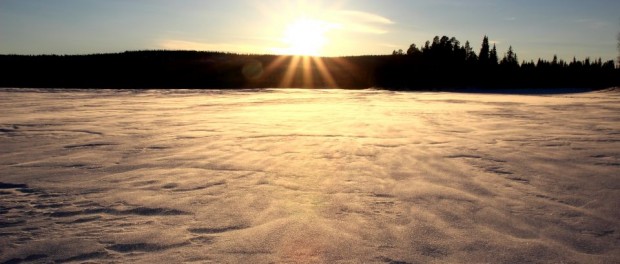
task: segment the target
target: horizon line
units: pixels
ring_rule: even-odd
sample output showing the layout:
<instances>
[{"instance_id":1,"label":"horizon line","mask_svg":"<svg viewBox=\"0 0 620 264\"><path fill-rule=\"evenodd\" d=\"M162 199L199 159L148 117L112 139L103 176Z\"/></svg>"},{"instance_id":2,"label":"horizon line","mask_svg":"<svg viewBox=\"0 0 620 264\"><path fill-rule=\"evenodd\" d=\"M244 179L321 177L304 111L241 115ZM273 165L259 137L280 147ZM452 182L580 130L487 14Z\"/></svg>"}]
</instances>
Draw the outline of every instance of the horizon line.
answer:
<instances>
[{"instance_id":1,"label":"horizon line","mask_svg":"<svg viewBox=\"0 0 620 264\"><path fill-rule=\"evenodd\" d=\"M155 52L159 51L168 52L187 52L210 53L217 53L230 55L249 56L271 56L294 57L323 58L335 58L358 57L385 56L395 56L391 53L379 54L342 55L333 56L321 55L308 55L286 54L253 53L248 53L225 51L203 50L181 49L134 49L136 50L112 51L107 52L81 53L66 54L52 53L34 53L30 54L20 53L14 53L0 54L0 56L82 56L105 55L119 54L135 52ZM613 61L616 65L620 63L616 58L612 59L604 59L601 57L596 57L586 56L580 60L588 59L592 60L596 60L600 59L605 62L609 61ZM536 62L536 60L541 60L545 61L549 60L539 57L537 59L525 60L520 61L519 64L531 62ZM572 61L572 59L561 58L557 58L566 62ZM408 54L404 54L405 57ZM573 58L577 58L575 55Z\"/></svg>"}]
</instances>

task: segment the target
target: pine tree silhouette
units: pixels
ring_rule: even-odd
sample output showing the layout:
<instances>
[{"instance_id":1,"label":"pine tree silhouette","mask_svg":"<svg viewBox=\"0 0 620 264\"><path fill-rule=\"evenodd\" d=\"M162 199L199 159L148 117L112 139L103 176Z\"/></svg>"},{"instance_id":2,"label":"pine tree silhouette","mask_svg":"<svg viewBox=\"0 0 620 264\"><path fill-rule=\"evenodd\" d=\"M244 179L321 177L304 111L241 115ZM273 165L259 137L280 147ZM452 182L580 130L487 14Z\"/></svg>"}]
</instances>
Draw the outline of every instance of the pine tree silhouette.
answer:
<instances>
[{"instance_id":1,"label":"pine tree silhouette","mask_svg":"<svg viewBox=\"0 0 620 264\"><path fill-rule=\"evenodd\" d=\"M414 55L419 55L421 52L417 47L415 44L411 44L407 51L407 55L411 55L416 56Z\"/></svg>"},{"instance_id":2,"label":"pine tree silhouette","mask_svg":"<svg viewBox=\"0 0 620 264\"><path fill-rule=\"evenodd\" d=\"M469 41L466 41L464 48L465 54L465 59L467 63L472 64L478 61L478 58L476 54L471 47Z\"/></svg>"},{"instance_id":3,"label":"pine tree silhouette","mask_svg":"<svg viewBox=\"0 0 620 264\"><path fill-rule=\"evenodd\" d=\"M518 61L516 53L515 54L511 45L503 58L500 63L501 64L499 65L512 67L517 66L518 68Z\"/></svg>"},{"instance_id":4,"label":"pine tree silhouette","mask_svg":"<svg viewBox=\"0 0 620 264\"><path fill-rule=\"evenodd\" d=\"M480 52L479 51L478 59L481 65L488 65L489 63L490 50L488 38L485 34L483 40Z\"/></svg>"},{"instance_id":5,"label":"pine tree silhouette","mask_svg":"<svg viewBox=\"0 0 620 264\"><path fill-rule=\"evenodd\" d=\"M498 65L498 57L495 43L493 46L493 47L489 53L489 61L492 66Z\"/></svg>"}]
</instances>

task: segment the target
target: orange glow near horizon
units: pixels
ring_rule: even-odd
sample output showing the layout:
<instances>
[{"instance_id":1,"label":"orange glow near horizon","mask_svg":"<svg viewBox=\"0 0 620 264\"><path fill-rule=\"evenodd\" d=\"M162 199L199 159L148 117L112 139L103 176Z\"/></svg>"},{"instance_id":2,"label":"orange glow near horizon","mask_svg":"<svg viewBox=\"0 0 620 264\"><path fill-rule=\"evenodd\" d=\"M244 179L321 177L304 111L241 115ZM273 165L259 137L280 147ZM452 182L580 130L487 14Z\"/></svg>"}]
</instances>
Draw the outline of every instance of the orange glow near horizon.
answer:
<instances>
[{"instance_id":1,"label":"orange glow near horizon","mask_svg":"<svg viewBox=\"0 0 620 264\"><path fill-rule=\"evenodd\" d=\"M286 69L282 78L279 80L278 87L286 88L301 85L308 88L321 87L328 88L335 88L339 86L329 69L324 62L324 58L309 56L297 56L283 55L279 57L272 63L266 66L265 71L265 75L271 75L278 71L281 67ZM340 67L344 64L336 58L330 58L336 61Z\"/></svg>"},{"instance_id":2,"label":"orange glow near horizon","mask_svg":"<svg viewBox=\"0 0 620 264\"><path fill-rule=\"evenodd\" d=\"M270 49L273 53L282 55L264 68L264 73L267 78L271 78L275 76L279 87L340 87L334 76L338 70L347 69L348 65L337 58L320 58L326 55L327 49L331 49L342 44L338 34L333 33L344 30L347 26L354 29L354 23L344 18L356 17L355 21L369 19L360 12L346 11L340 10L339 4L325 4L313 1L282 2L278 4L267 1L258 5L259 9L265 16L270 18L270 26L266 29L269 34L274 37L275 43ZM274 10L283 10L275 14Z\"/></svg>"},{"instance_id":3,"label":"orange glow near horizon","mask_svg":"<svg viewBox=\"0 0 620 264\"><path fill-rule=\"evenodd\" d=\"M293 82L295 75L296 72L299 64L300 56L293 56L291 60L291 61L287 67L286 73L280 83L280 87L290 87Z\"/></svg>"}]
</instances>

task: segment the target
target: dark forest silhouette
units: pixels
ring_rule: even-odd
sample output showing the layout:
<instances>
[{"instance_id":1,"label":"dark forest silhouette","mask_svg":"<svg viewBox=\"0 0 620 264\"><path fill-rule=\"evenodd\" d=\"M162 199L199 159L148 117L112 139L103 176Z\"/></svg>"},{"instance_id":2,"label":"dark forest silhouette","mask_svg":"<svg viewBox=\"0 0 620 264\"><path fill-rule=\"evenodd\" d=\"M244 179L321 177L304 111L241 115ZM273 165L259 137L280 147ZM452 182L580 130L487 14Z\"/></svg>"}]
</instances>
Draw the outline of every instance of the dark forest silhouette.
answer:
<instances>
[{"instance_id":1,"label":"dark forest silhouette","mask_svg":"<svg viewBox=\"0 0 620 264\"><path fill-rule=\"evenodd\" d=\"M413 43L405 53L400 50L393 52L393 58L386 66L379 69L380 80L388 87L399 87L407 89L442 87L466 87L513 88L582 87L587 88L608 87L618 85L620 71L616 69L613 60L604 62L600 59L591 61L588 57L582 61L574 59L568 63L554 56L552 61L542 60L519 63L517 55L511 46L500 60L495 45L491 47L487 36L484 37L478 55L467 41L463 46L456 38L443 37L434 37L433 42L427 41L420 50Z\"/></svg>"},{"instance_id":2,"label":"dark forest silhouette","mask_svg":"<svg viewBox=\"0 0 620 264\"><path fill-rule=\"evenodd\" d=\"M519 63L518 56L512 46L500 57L495 45L491 46L488 37L484 37L479 52L475 52L468 41L463 45L455 38L437 36L420 48L412 43L406 51L398 50L389 55L316 58L302 58L294 56L260 55L246 55L216 52L154 50L150 51L130 51L122 53L81 55L0 55L1 72L0 87L98 88L247 88L292 87L309 88L320 87L361 88L376 87L401 90L419 90L474 87L479 88L604 88L620 85L620 69L616 68L612 60L604 62L600 59L573 60L568 62L555 57L550 61L541 59Z\"/></svg>"}]
</instances>

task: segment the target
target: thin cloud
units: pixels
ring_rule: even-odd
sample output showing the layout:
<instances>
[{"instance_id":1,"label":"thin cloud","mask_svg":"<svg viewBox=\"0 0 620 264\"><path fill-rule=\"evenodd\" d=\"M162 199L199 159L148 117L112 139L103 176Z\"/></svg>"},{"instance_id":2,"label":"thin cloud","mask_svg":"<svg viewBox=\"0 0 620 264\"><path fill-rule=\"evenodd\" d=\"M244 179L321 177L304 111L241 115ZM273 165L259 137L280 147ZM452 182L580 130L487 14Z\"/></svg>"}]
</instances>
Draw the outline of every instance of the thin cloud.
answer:
<instances>
[{"instance_id":1,"label":"thin cloud","mask_svg":"<svg viewBox=\"0 0 620 264\"><path fill-rule=\"evenodd\" d=\"M374 23L385 24L394 24L395 22L385 17L375 14L367 12L352 10L341 10L343 11L338 11L339 14L347 17L347 18L356 20L362 22Z\"/></svg>"},{"instance_id":2,"label":"thin cloud","mask_svg":"<svg viewBox=\"0 0 620 264\"><path fill-rule=\"evenodd\" d=\"M352 10L340 10L333 13L331 20L340 25L340 29L359 33L378 34L383 34L388 33L388 29L386 27L396 23L390 19L380 15L362 11Z\"/></svg>"},{"instance_id":3,"label":"thin cloud","mask_svg":"<svg viewBox=\"0 0 620 264\"><path fill-rule=\"evenodd\" d=\"M370 25L360 24L351 24L343 28L347 29L351 31L363 33L378 34L384 34L388 33L388 31L379 27Z\"/></svg>"}]
</instances>

